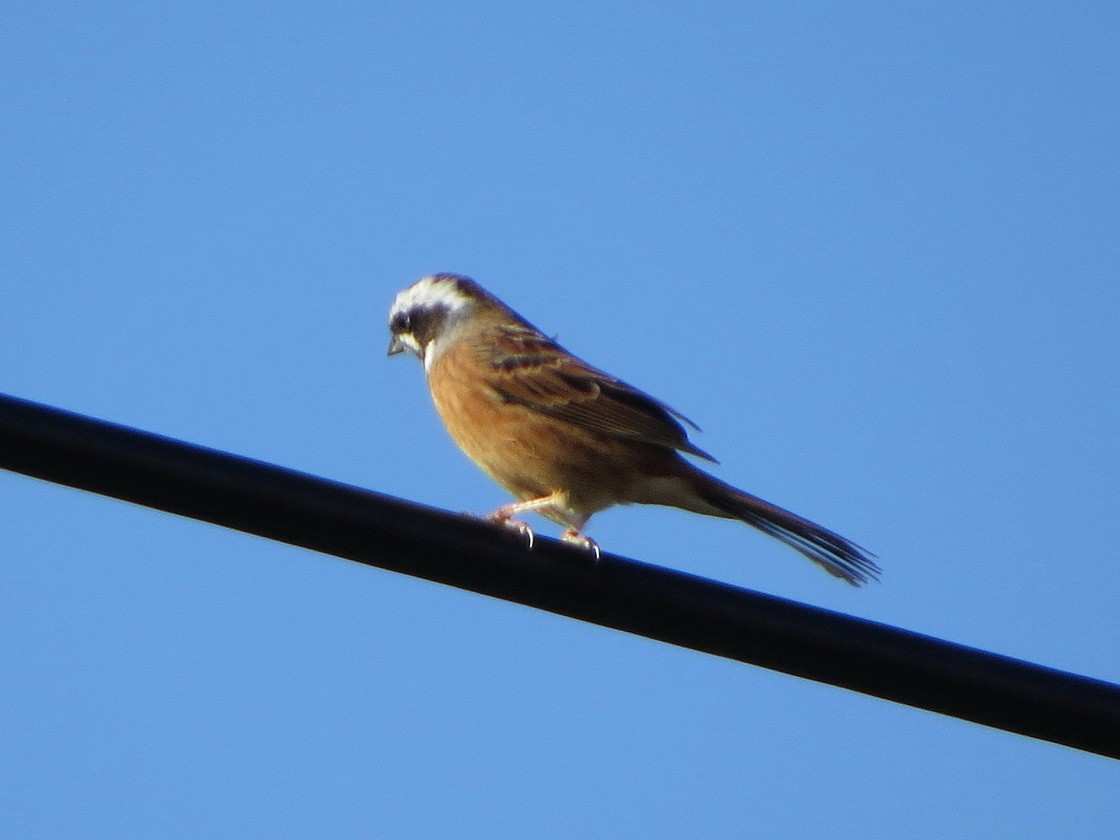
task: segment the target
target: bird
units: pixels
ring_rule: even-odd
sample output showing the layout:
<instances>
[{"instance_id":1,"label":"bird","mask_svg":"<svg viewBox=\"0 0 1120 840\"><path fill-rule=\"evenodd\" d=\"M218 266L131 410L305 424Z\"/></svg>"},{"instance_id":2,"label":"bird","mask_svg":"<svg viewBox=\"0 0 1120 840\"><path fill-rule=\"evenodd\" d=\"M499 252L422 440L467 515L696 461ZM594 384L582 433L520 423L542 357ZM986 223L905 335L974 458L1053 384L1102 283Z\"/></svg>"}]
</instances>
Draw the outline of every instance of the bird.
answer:
<instances>
[{"instance_id":1,"label":"bird","mask_svg":"<svg viewBox=\"0 0 1120 840\"><path fill-rule=\"evenodd\" d=\"M517 516L533 511L565 528L561 538L601 554L598 545L582 531L592 515L615 505L649 504L673 507L708 516L740 520L791 547L835 577L855 586L877 579L881 570L870 552L822 526L720 480L683 456L719 463L690 440L685 425L699 431L695 423L665 403L578 358L469 277L451 272L426 275L398 294L389 309L389 357L407 351L421 360L434 405L452 439L474 463L516 500L493 511L487 519L520 530L533 545L533 530Z\"/></svg>"}]
</instances>

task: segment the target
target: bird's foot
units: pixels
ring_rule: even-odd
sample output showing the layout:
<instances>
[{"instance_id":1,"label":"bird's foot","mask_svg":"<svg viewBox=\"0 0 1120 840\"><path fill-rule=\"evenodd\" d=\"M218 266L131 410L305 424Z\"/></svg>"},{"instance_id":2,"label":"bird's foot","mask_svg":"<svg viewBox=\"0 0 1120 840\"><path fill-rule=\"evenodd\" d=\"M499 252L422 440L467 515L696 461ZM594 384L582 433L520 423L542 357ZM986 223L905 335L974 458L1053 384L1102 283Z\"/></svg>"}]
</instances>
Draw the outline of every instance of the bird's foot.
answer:
<instances>
[{"instance_id":1,"label":"bird's foot","mask_svg":"<svg viewBox=\"0 0 1120 840\"><path fill-rule=\"evenodd\" d=\"M561 536L562 540L579 546L591 552L594 556L596 563L601 559L601 551L599 545L592 539L572 528L568 528Z\"/></svg>"},{"instance_id":2,"label":"bird's foot","mask_svg":"<svg viewBox=\"0 0 1120 840\"><path fill-rule=\"evenodd\" d=\"M527 548L532 549L535 543L535 535L530 525L523 521L512 518L514 513L513 505L507 505L494 511L485 518L490 521L499 524L516 532L527 542Z\"/></svg>"}]
</instances>

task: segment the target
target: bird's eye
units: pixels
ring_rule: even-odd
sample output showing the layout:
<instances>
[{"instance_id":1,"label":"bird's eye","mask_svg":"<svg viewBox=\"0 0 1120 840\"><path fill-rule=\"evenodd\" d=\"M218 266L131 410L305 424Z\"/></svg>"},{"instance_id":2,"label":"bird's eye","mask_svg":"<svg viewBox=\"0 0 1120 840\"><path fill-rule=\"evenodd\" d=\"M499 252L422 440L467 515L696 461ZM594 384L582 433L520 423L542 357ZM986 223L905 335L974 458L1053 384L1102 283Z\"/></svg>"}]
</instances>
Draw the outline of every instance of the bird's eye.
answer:
<instances>
[{"instance_id":1,"label":"bird's eye","mask_svg":"<svg viewBox=\"0 0 1120 840\"><path fill-rule=\"evenodd\" d=\"M412 332L412 322L411 313L396 313L392 320L391 327L393 333L398 334L404 334Z\"/></svg>"}]
</instances>

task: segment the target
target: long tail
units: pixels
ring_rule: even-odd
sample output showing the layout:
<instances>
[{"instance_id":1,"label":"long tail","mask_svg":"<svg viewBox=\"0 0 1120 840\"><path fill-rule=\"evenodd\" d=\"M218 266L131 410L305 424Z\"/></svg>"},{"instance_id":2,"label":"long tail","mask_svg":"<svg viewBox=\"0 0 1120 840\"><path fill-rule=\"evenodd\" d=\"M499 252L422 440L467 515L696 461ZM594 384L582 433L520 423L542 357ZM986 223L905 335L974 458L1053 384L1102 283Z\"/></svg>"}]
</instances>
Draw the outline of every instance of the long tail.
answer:
<instances>
[{"instance_id":1,"label":"long tail","mask_svg":"<svg viewBox=\"0 0 1120 840\"><path fill-rule=\"evenodd\" d=\"M686 481L701 500L715 510L697 510L704 513L738 519L783 542L820 566L829 573L855 586L877 579L881 570L874 560L874 555L843 537L815 523L725 483L701 470L693 468L688 471Z\"/></svg>"}]
</instances>

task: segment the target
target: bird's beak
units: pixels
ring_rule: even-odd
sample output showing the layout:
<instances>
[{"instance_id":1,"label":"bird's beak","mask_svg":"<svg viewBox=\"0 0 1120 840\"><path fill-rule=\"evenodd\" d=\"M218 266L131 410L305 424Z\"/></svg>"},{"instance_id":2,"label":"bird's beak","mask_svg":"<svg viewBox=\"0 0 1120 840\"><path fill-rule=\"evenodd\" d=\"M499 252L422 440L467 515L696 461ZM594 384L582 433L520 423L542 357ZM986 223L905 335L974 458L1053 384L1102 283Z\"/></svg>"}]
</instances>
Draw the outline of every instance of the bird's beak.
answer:
<instances>
[{"instance_id":1,"label":"bird's beak","mask_svg":"<svg viewBox=\"0 0 1120 840\"><path fill-rule=\"evenodd\" d=\"M406 349L405 345L400 341L399 336L393 335L387 351L387 356L395 355L405 351Z\"/></svg>"}]
</instances>

